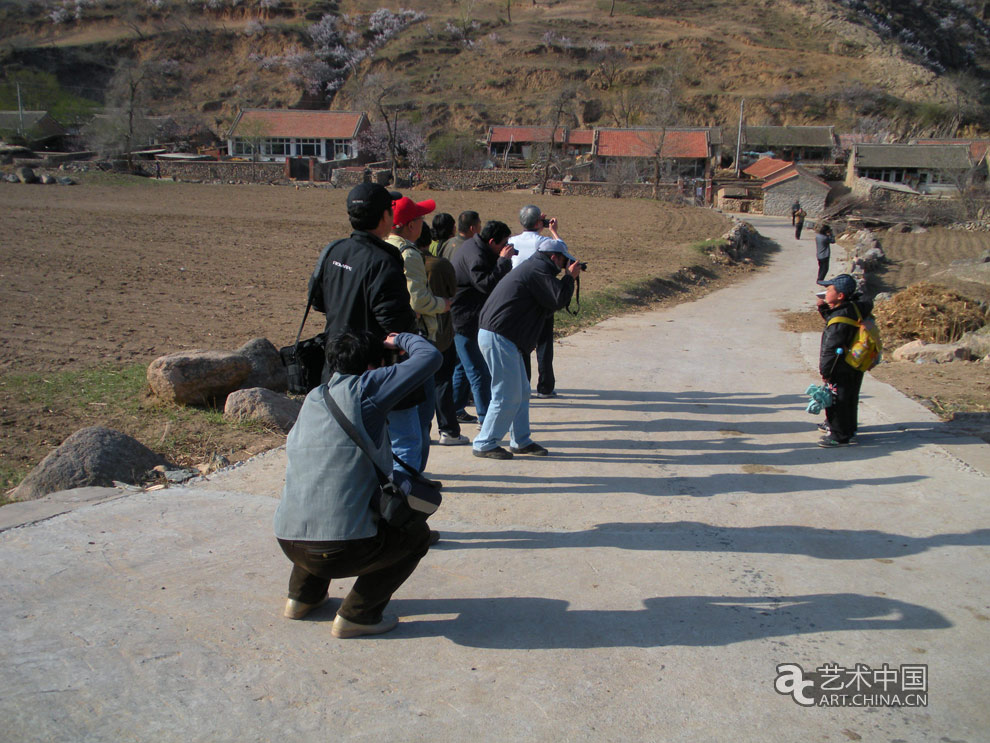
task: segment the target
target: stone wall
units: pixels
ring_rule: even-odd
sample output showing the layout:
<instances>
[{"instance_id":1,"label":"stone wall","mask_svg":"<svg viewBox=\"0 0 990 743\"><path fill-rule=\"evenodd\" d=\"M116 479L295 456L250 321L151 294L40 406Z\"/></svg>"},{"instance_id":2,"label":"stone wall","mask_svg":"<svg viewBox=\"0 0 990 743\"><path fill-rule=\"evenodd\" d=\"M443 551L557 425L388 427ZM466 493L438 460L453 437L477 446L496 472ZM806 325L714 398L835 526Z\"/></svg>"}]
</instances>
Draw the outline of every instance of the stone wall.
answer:
<instances>
[{"instance_id":1,"label":"stone wall","mask_svg":"<svg viewBox=\"0 0 990 743\"><path fill-rule=\"evenodd\" d=\"M243 183L284 184L291 181L286 174L286 164L282 162L204 161L182 162L160 160L153 162L140 164L151 175L159 174L164 178L172 177L184 181L218 181L228 183ZM316 162L314 165L313 180L317 182L328 182L333 168L332 164Z\"/></svg>"},{"instance_id":2,"label":"stone wall","mask_svg":"<svg viewBox=\"0 0 990 743\"><path fill-rule=\"evenodd\" d=\"M776 185L764 191L764 197L763 214L773 216L790 216L792 204L797 200L805 211L809 219L815 219L820 217L824 211L825 203L829 191L822 188L816 188L811 186L799 176Z\"/></svg>"},{"instance_id":3,"label":"stone wall","mask_svg":"<svg viewBox=\"0 0 990 743\"><path fill-rule=\"evenodd\" d=\"M492 190L497 191L529 187L539 183L539 178L529 170L490 169L482 170L434 169L419 171L420 181L426 183L433 190L459 190L463 191L480 190Z\"/></svg>"}]
</instances>

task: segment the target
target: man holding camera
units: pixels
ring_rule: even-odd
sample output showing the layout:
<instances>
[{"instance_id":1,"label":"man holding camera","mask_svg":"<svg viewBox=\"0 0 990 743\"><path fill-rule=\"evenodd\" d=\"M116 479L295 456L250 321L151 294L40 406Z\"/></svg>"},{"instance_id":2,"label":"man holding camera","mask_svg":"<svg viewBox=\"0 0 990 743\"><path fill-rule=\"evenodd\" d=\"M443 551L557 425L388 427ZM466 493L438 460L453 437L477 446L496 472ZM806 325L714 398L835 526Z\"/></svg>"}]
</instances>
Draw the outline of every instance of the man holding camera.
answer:
<instances>
[{"instance_id":1,"label":"man holding camera","mask_svg":"<svg viewBox=\"0 0 990 743\"><path fill-rule=\"evenodd\" d=\"M546 457L549 451L532 440L529 419L529 403L530 391L524 360L536 346L548 318L569 304L581 266L569 253L565 244L557 239L548 239L541 242L535 253L500 281L483 306L479 318L478 344L492 377L491 401L480 432L473 442L473 454L479 457L497 459L511 459L515 453ZM499 444L507 432L510 436L510 450L506 451ZM566 268L566 274L558 280L557 273Z\"/></svg>"},{"instance_id":2,"label":"man holding camera","mask_svg":"<svg viewBox=\"0 0 990 743\"><path fill-rule=\"evenodd\" d=\"M549 239L560 240L557 230L557 220L542 213L541 209L535 205L526 205L520 211L519 219L524 231L510 238L509 243L517 251L512 260L513 268L517 268L534 255L541 244ZM552 313L544 322L536 345L538 372L536 394L538 398L556 398L553 365L553 341L554 317ZM524 360L527 379L531 378L530 352L527 352ZM544 228L548 229L553 238L541 234Z\"/></svg>"},{"instance_id":3,"label":"man holding camera","mask_svg":"<svg viewBox=\"0 0 990 743\"><path fill-rule=\"evenodd\" d=\"M358 577L341 604L331 628L333 637L346 638L386 633L396 626L398 618L382 614L393 593L412 573L436 536L423 521L398 529L380 519L374 504L381 485L375 467L387 472L392 468L392 454L385 418L397 403L432 376L441 365L441 355L426 339L411 333L392 334L385 338L369 331L339 333L327 342L327 366L331 374L329 382L318 386L307 395L295 424L287 437L285 487L274 518L274 533L285 555L293 562L284 617L299 620L328 600L327 590L332 579ZM336 420L324 396L328 393L362 438L374 460L366 454ZM385 365L386 351L407 353L408 359L401 364Z\"/></svg>"},{"instance_id":4,"label":"man holding camera","mask_svg":"<svg viewBox=\"0 0 990 743\"><path fill-rule=\"evenodd\" d=\"M391 332L413 331L417 317L410 304L402 257L398 249L385 241L393 226L392 204L394 195L381 185L366 183L352 188L347 199L347 212L353 231L350 237L333 245L322 266L318 266L309 283L314 290L313 308L326 314L325 336L329 338L345 330L359 331L370 330L381 338ZM324 382L329 376L329 371L324 367Z\"/></svg>"},{"instance_id":5,"label":"man holding camera","mask_svg":"<svg viewBox=\"0 0 990 743\"><path fill-rule=\"evenodd\" d=\"M512 269L511 258L515 251L508 243L510 228L502 222L493 220L487 222L480 233L463 242L452 260L457 280L457 289L451 308L451 315L455 332L455 347L471 389L478 418L483 420L487 412L491 391L492 378L478 344L478 319L485 302L497 285Z\"/></svg>"}]
</instances>

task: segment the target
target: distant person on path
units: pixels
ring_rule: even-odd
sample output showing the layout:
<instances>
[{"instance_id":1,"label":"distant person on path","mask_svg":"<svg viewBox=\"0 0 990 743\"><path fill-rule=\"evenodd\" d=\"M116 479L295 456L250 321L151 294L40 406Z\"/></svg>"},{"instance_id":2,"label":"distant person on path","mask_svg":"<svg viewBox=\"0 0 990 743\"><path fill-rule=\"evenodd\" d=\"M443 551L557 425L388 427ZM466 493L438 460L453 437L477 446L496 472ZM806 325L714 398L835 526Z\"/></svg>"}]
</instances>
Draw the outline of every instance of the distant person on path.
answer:
<instances>
[{"instance_id":1,"label":"distant person on path","mask_svg":"<svg viewBox=\"0 0 990 743\"><path fill-rule=\"evenodd\" d=\"M310 281L314 292L313 308L326 314L325 335L330 338L346 330L357 331L369 330L382 339L389 333L412 331L415 326L415 314L412 310L404 273L402 257L398 249L384 240L392 228L392 193L378 184L365 183L352 188L347 199L347 212L353 231L350 237L340 241L332 247L322 266L318 266ZM323 381L329 378L329 369L324 367Z\"/></svg>"},{"instance_id":2,"label":"distant person on path","mask_svg":"<svg viewBox=\"0 0 990 743\"><path fill-rule=\"evenodd\" d=\"M799 206L797 210L793 215L793 222L795 226L795 239L801 239L801 233L803 229L806 216L806 212Z\"/></svg>"},{"instance_id":3,"label":"distant person on path","mask_svg":"<svg viewBox=\"0 0 990 743\"><path fill-rule=\"evenodd\" d=\"M791 205L791 212L792 226L795 226L796 216L797 213L801 208L800 202L797 200Z\"/></svg>"},{"instance_id":4,"label":"distant person on path","mask_svg":"<svg viewBox=\"0 0 990 743\"><path fill-rule=\"evenodd\" d=\"M817 232L815 237L816 247L816 256L819 268L817 278L817 282L822 282L825 278L828 272L830 261L830 246L836 242L831 228L828 224L824 224Z\"/></svg>"},{"instance_id":5,"label":"distant person on path","mask_svg":"<svg viewBox=\"0 0 990 743\"><path fill-rule=\"evenodd\" d=\"M438 297L430 290L422 254L416 243L420 238L424 228L424 217L435 209L435 201L429 200L416 203L406 196L393 202L393 227L386 241L400 250L412 309L417 315L417 329L429 340L435 340L438 325L437 316L450 311L451 297ZM425 471L430 447L430 430L435 411L435 387L432 375L423 386L425 399L412 408L393 411L388 420L393 449L402 460L417 469ZM396 463L395 468L402 468Z\"/></svg>"},{"instance_id":6,"label":"distant person on path","mask_svg":"<svg viewBox=\"0 0 990 743\"><path fill-rule=\"evenodd\" d=\"M515 454L546 456L549 451L532 440L529 416L530 385L525 373L524 359L537 344L545 319L569 304L581 266L569 253L563 241L554 239L542 242L533 256L524 261L499 283L486 301L479 317L479 346L492 376L491 401L480 432L473 442L473 454L481 458L510 459ZM499 444L507 432L510 436L510 450L506 451ZM566 268L566 274L558 280L557 273Z\"/></svg>"},{"instance_id":7,"label":"distant person on path","mask_svg":"<svg viewBox=\"0 0 990 743\"><path fill-rule=\"evenodd\" d=\"M822 334L820 356L820 372L824 381L833 385L836 391L834 403L826 409L826 425L829 432L819 440L819 446L826 448L840 447L853 443L858 427L858 406L860 390L864 374L848 364L837 350L848 351L858 333L855 326L839 322L826 326ZM818 300L818 310L827 324L830 319L839 316L857 320L856 305L863 318L870 317L874 303L858 294L855 279L847 274L841 274L830 280L818 281L826 288L825 297Z\"/></svg>"},{"instance_id":8,"label":"distant person on path","mask_svg":"<svg viewBox=\"0 0 990 743\"><path fill-rule=\"evenodd\" d=\"M392 334L383 341L371 331L339 334L327 344L327 361L332 377L309 393L285 444L287 461L284 490L274 517L274 533L285 555L293 562L284 614L288 619L301 619L328 600L328 589L331 579L358 577L340 606L330 631L334 637L345 638L386 633L398 625L397 617L382 614L396 589L411 575L436 535L422 522L401 531L380 520L372 503L381 486L372 461L339 425L327 405L324 394L329 394L369 445L378 467L387 472L393 460L385 419L392 407L434 374L441 364L441 354L426 340L412 333ZM405 351L409 360L399 364L384 366L385 348Z\"/></svg>"},{"instance_id":9,"label":"distant person on path","mask_svg":"<svg viewBox=\"0 0 990 743\"><path fill-rule=\"evenodd\" d=\"M545 215L537 205L528 205L521 208L519 219L524 231L510 238L509 243L518 251L512 259L513 268L517 268L536 253L541 244L551 239L561 241L557 231L558 223L556 219ZM556 398L553 364L553 342L554 316L552 312L546 319L536 345L538 371L536 394L538 398ZM524 359L527 379L532 378L530 352L526 352ZM548 229L552 238L541 234L544 228Z\"/></svg>"},{"instance_id":10,"label":"distant person on path","mask_svg":"<svg viewBox=\"0 0 990 743\"><path fill-rule=\"evenodd\" d=\"M457 283L457 292L452 303L451 312L455 334L454 343L472 392L478 418L483 420L487 412L491 394L492 379L489 369L478 344L479 316L486 301L496 287L512 270L511 257L515 251L508 242L511 231L505 223L493 220L486 223L481 232L463 243L452 260ZM455 397L455 406L459 401Z\"/></svg>"}]
</instances>

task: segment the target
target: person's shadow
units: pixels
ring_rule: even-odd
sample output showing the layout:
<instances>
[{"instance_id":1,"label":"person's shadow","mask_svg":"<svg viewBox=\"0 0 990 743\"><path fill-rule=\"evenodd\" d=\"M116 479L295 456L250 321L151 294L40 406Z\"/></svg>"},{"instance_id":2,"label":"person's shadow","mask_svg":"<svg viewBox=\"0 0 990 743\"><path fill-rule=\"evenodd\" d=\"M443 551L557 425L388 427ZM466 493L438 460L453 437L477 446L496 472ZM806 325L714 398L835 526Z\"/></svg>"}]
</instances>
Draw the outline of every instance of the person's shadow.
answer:
<instances>
[{"instance_id":1,"label":"person's shadow","mask_svg":"<svg viewBox=\"0 0 990 743\"><path fill-rule=\"evenodd\" d=\"M765 597L699 596L673 596L644 599L642 610L570 610L568 601L531 597L394 600L389 608L404 618L394 636L407 638L444 636L460 646L494 649L577 649L614 647L717 646L762 638L837 631L945 629L953 625L939 613L921 606L893 599L849 593ZM439 615L454 615L450 618L431 618Z\"/></svg>"}]
</instances>

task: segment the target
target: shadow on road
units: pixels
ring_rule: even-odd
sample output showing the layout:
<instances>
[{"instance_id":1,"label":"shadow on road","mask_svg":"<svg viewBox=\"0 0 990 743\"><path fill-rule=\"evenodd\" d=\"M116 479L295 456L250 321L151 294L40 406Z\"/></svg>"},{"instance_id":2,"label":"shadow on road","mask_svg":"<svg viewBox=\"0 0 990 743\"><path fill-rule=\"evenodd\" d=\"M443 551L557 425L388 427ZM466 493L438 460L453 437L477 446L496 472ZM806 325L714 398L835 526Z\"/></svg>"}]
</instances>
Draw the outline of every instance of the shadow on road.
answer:
<instances>
[{"instance_id":1,"label":"shadow on road","mask_svg":"<svg viewBox=\"0 0 990 743\"><path fill-rule=\"evenodd\" d=\"M645 599L640 610L570 610L568 601L533 597L503 597L486 599L394 600L390 606L404 618L395 632L395 639L443 636L461 646L496 649L566 649L620 647L688 646L719 646L762 638L841 631L944 629L953 625L940 613L918 605L887 598L849 593L765 597L697 596L672 596ZM418 615L455 615L448 619L409 619Z\"/></svg>"},{"instance_id":2,"label":"shadow on road","mask_svg":"<svg viewBox=\"0 0 990 743\"><path fill-rule=\"evenodd\" d=\"M872 530L829 529L792 525L741 527L725 527L690 521L665 523L603 523L586 530L569 532L544 532L517 530L460 532L443 530L443 540L432 549L554 549L607 548L634 550L722 552L805 555L820 559L854 560L898 558L945 546L990 546L990 529L980 529L965 533L938 534L926 537L915 537Z\"/></svg>"}]
</instances>

